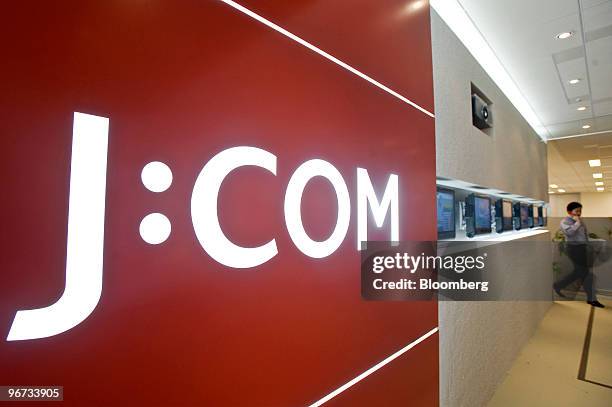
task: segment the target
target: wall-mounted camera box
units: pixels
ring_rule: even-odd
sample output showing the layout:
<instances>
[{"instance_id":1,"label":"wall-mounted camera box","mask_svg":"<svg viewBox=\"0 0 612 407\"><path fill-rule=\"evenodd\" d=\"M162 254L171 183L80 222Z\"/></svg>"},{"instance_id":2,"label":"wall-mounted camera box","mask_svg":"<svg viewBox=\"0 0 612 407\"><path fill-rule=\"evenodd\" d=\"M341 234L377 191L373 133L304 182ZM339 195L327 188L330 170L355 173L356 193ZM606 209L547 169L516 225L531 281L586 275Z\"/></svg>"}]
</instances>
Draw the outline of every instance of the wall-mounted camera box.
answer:
<instances>
[{"instance_id":1,"label":"wall-mounted camera box","mask_svg":"<svg viewBox=\"0 0 612 407\"><path fill-rule=\"evenodd\" d=\"M492 104L491 100L487 98L485 94L472 83L471 86L471 96L472 118L473 125L479 129L484 131L487 135L492 135L487 129L493 129L493 117Z\"/></svg>"}]
</instances>

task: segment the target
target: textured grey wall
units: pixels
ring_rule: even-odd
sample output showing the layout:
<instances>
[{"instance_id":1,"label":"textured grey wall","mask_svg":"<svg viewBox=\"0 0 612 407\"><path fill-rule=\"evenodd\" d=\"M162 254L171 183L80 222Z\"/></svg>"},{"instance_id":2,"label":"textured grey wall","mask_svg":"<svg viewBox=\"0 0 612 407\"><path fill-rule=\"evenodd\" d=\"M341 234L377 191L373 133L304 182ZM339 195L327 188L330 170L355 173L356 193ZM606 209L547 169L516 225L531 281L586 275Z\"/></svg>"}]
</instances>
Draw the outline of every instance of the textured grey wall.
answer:
<instances>
[{"instance_id":1,"label":"textured grey wall","mask_svg":"<svg viewBox=\"0 0 612 407\"><path fill-rule=\"evenodd\" d=\"M465 181L516 194L547 201L547 147L462 44L436 13L432 9L432 47L436 126L437 176ZM488 135L472 125L471 114L471 82L492 101L494 124L492 134Z\"/></svg>"},{"instance_id":2,"label":"textured grey wall","mask_svg":"<svg viewBox=\"0 0 612 407\"><path fill-rule=\"evenodd\" d=\"M468 52L436 13L432 11L432 44L435 97L437 176L471 182L476 184L542 200L547 200L547 163L546 146ZM440 347L440 405L444 407L485 406L523 346L532 335L551 302L524 302L440 302L439 307ZM549 294L552 281L550 256L538 252L535 244L533 253L521 253L521 259L508 252L508 264L533 269L532 275ZM475 85L493 102L494 130L492 135L487 135L471 125L471 82ZM524 239L549 240L551 235L547 233Z\"/></svg>"},{"instance_id":3,"label":"textured grey wall","mask_svg":"<svg viewBox=\"0 0 612 407\"><path fill-rule=\"evenodd\" d=\"M440 407L478 407L486 405L503 379L522 348L533 334L538 324L550 306L552 301L503 301L461 302L441 301L439 305L440 353ZM534 244L533 246L525 246L518 257L515 244L500 249L507 252L504 270L522 270L511 277L522 276L522 281L515 281L505 289L517 289L517 287L544 287L542 293L533 296L541 298L552 297L552 261L549 249L542 254L542 248L547 246ZM549 242L550 237L549 232L539 235L527 237L519 241ZM505 295L520 295L509 292Z\"/></svg>"}]
</instances>

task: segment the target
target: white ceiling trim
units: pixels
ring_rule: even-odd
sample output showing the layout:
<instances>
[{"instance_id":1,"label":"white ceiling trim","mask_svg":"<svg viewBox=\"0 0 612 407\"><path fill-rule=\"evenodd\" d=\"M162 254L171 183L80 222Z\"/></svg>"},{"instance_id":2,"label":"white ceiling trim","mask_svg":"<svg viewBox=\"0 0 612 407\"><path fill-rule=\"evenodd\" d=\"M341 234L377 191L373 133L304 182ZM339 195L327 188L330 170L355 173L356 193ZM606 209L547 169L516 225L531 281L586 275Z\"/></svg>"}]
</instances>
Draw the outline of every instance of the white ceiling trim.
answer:
<instances>
[{"instance_id":1,"label":"white ceiling trim","mask_svg":"<svg viewBox=\"0 0 612 407\"><path fill-rule=\"evenodd\" d=\"M601 131L587 133L583 133L565 136L555 137L549 137L548 140L550 141L554 140L558 140L572 138L601 134L610 133L612 134L612 130L605 130Z\"/></svg>"},{"instance_id":2,"label":"white ceiling trim","mask_svg":"<svg viewBox=\"0 0 612 407\"><path fill-rule=\"evenodd\" d=\"M460 40L476 60L539 136L545 142L550 135L548 131L523 95L518 87L499 60L486 40L457 0L430 0L431 6L439 15Z\"/></svg>"}]
</instances>

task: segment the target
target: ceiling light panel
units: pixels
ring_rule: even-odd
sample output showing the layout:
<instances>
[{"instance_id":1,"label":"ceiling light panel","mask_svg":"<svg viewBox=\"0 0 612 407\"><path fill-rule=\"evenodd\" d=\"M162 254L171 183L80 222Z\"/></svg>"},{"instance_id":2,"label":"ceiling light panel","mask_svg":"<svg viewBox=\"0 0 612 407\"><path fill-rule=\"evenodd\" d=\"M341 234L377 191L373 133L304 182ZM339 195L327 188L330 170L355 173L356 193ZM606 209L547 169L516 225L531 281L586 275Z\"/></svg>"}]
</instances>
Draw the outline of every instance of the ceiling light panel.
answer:
<instances>
[{"instance_id":1,"label":"ceiling light panel","mask_svg":"<svg viewBox=\"0 0 612 407\"><path fill-rule=\"evenodd\" d=\"M601 161L598 159L593 159L588 161L590 167L596 167L601 166Z\"/></svg>"}]
</instances>

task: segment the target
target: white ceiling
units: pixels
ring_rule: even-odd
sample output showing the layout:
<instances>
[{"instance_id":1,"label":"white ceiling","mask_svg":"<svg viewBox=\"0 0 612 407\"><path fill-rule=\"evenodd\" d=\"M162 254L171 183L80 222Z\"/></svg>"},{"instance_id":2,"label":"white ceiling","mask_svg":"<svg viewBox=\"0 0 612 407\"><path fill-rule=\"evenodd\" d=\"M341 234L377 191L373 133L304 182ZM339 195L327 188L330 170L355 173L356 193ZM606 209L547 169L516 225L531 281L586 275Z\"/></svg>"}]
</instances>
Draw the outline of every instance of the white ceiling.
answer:
<instances>
[{"instance_id":1,"label":"white ceiling","mask_svg":"<svg viewBox=\"0 0 612 407\"><path fill-rule=\"evenodd\" d=\"M463 8L482 35L545 127L548 139L578 135L605 132L612 145L612 0L458 0ZM572 31L574 35L567 39L557 39L556 34ZM574 77L582 80L576 86L568 83ZM586 111L576 111L578 106L587 106ZM581 129L586 124L592 126L588 129Z\"/></svg>"},{"instance_id":2,"label":"white ceiling","mask_svg":"<svg viewBox=\"0 0 612 407\"><path fill-rule=\"evenodd\" d=\"M597 192L595 181L604 182L605 192L612 192L612 136L601 134L588 136L561 139L548 142L548 161L549 183L556 185L558 188L549 188L549 192L559 193L559 187L567 193L578 192ZM590 167L588 160L600 159L601 166ZM603 179L593 179L593 173L602 173Z\"/></svg>"}]
</instances>

